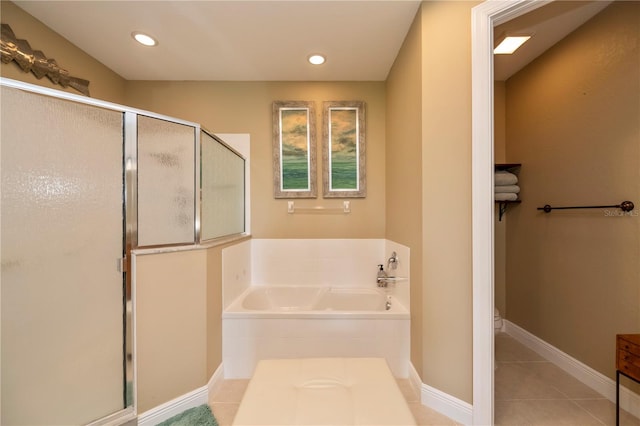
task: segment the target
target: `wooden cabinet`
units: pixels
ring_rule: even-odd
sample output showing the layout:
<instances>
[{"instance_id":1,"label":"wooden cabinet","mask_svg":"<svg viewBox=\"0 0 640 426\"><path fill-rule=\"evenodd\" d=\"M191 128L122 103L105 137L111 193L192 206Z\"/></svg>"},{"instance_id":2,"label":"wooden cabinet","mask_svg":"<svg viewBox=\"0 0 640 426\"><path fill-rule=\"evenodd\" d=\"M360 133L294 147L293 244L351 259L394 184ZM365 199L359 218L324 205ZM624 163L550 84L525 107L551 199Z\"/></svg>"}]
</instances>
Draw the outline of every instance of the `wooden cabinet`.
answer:
<instances>
[{"instance_id":1,"label":"wooden cabinet","mask_svg":"<svg viewBox=\"0 0 640 426\"><path fill-rule=\"evenodd\" d=\"M619 397L620 375L621 374L635 381L640 383L640 334L620 334L616 336L616 425L619 425Z\"/></svg>"},{"instance_id":2,"label":"wooden cabinet","mask_svg":"<svg viewBox=\"0 0 640 426\"><path fill-rule=\"evenodd\" d=\"M626 375L636 380L640 381L640 335L636 334L617 335L617 369Z\"/></svg>"}]
</instances>

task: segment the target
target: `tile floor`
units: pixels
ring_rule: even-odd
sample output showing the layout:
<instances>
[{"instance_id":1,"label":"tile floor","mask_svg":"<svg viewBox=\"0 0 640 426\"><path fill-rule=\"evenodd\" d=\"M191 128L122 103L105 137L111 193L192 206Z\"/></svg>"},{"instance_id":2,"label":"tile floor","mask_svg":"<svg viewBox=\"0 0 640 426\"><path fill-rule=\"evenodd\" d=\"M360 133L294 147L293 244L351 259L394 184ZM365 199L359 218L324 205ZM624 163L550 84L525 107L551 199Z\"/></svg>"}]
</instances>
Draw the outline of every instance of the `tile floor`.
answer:
<instances>
[{"instance_id":1,"label":"tile floor","mask_svg":"<svg viewBox=\"0 0 640 426\"><path fill-rule=\"evenodd\" d=\"M546 425L550 426L569 425L575 426L592 425L615 425L615 405L583 384L504 333L496 335L496 360L498 367L495 372L495 425ZM220 426L231 425L240 402L248 384L248 380L225 380L218 391L210 396L209 404ZM443 425L456 425L457 423L445 416L421 404L419 398L406 379L398 379L398 384L408 403L418 425L422 426ZM621 410L621 425L640 426L640 420Z\"/></svg>"},{"instance_id":2,"label":"tile floor","mask_svg":"<svg viewBox=\"0 0 640 426\"><path fill-rule=\"evenodd\" d=\"M551 426L564 425L615 425L615 403L611 402L553 364L549 362L504 333L499 333L495 339L495 348L497 367L494 377L495 382L495 425L547 425ZM640 425L640 420L621 410L621 425Z\"/></svg>"}]
</instances>

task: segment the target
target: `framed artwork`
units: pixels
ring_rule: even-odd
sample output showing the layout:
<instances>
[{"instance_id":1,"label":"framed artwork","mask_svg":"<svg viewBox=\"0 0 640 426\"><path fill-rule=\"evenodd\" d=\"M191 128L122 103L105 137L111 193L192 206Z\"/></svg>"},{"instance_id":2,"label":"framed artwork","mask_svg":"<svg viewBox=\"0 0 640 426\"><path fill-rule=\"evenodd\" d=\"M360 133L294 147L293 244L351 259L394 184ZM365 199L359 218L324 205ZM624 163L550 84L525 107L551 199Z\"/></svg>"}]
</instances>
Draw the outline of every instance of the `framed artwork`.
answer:
<instances>
[{"instance_id":1,"label":"framed artwork","mask_svg":"<svg viewBox=\"0 0 640 426\"><path fill-rule=\"evenodd\" d=\"M305 101L274 101L273 106L273 166L274 198L317 198L316 171L316 141L315 112L314 103Z\"/></svg>"},{"instance_id":2,"label":"framed artwork","mask_svg":"<svg viewBox=\"0 0 640 426\"><path fill-rule=\"evenodd\" d=\"M323 103L323 197L328 198L361 198L366 197L365 130L365 114L364 101L328 101Z\"/></svg>"}]
</instances>

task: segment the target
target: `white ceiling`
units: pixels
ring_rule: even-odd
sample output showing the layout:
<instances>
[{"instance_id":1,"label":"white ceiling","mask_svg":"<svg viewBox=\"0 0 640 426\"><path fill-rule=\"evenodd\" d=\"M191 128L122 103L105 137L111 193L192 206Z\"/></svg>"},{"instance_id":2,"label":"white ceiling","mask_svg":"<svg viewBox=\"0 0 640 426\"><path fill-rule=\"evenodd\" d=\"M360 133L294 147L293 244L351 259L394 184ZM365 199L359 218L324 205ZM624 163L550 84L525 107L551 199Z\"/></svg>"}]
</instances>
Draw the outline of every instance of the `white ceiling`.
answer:
<instances>
[{"instance_id":1,"label":"white ceiling","mask_svg":"<svg viewBox=\"0 0 640 426\"><path fill-rule=\"evenodd\" d=\"M131 1L47 1L15 0L16 4L127 80L294 81L381 81L385 80L420 5L420 1L398 0L363 0L273 1L269 0ZM556 1L497 27L494 35L524 31L534 33L534 37L514 55L495 57L494 71L496 80L505 80L610 3L597 1ZM147 32L159 39L159 46L152 48L137 45L130 36L133 31ZM327 62L320 66L311 66L306 60L311 53L321 53L327 55Z\"/></svg>"},{"instance_id":2,"label":"white ceiling","mask_svg":"<svg viewBox=\"0 0 640 426\"><path fill-rule=\"evenodd\" d=\"M532 38L528 41L512 55L494 55L494 80L504 81L531 62L545 51L579 27L609 5L611 1L595 0L597 1L555 1L517 18L509 21L494 28L494 39L497 43L506 35L518 35L523 34L532 35Z\"/></svg>"},{"instance_id":3,"label":"white ceiling","mask_svg":"<svg viewBox=\"0 0 640 426\"><path fill-rule=\"evenodd\" d=\"M385 80L418 9L420 1L397 0L321 1L49 1L30 1L14 1L19 6L127 80L226 80L249 81L379 81ZM130 36L133 31L147 32L159 40L159 46L152 48L137 45ZM311 53L322 53L328 57L324 65L313 67L306 60Z\"/></svg>"}]
</instances>

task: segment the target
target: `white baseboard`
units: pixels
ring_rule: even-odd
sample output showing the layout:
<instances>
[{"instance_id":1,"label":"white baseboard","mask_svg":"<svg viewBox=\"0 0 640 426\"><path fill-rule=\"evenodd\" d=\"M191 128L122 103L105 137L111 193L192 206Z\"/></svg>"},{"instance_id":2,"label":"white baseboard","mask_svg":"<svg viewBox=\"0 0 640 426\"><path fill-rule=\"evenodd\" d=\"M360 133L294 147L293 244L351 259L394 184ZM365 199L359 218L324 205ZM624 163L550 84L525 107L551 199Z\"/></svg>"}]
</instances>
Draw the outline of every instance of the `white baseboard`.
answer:
<instances>
[{"instance_id":1,"label":"white baseboard","mask_svg":"<svg viewBox=\"0 0 640 426\"><path fill-rule=\"evenodd\" d=\"M143 413L138 416L138 426L153 426L183 412L188 409L193 408L208 403L208 386L203 386L197 389L149 410Z\"/></svg>"},{"instance_id":2,"label":"white baseboard","mask_svg":"<svg viewBox=\"0 0 640 426\"><path fill-rule=\"evenodd\" d=\"M208 392L208 396L213 395L221 386L223 382L224 378L224 373L223 364L221 363L215 371L209 381L207 385Z\"/></svg>"},{"instance_id":3,"label":"white baseboard","mask_svg":"<svg viewBox=\"0 0 640 426\"><path fill-rule=\"evenodd\" d=\"M504 330L508 335L565 371L606 398L615 403L616 387L615 380L611 379L563 352L520 327L507 320L504 320ZM640 417L640 396L631 391L624 386L620 386L620 407L637 417Z\"/></svg>"},{"instance_id":4,"label":"white baseboard","mask_svg":"<svg viewBox=\"0 0 640 426\"><path fill-rule=\"evenodd\" d=\"M409 379L411 384L420 396L421 403L426 406L450 418L455 421L464 425L471 425L473 421L473 409L472 405L468 403L443 392L422 382L413 365L410 363Z\"/></svg>"},{"instance_id":5,"label":"white baseboard","mask_svg":"<svg viewBox=\"0 0 640 426\"><path fill-rule=\"evenodd\" d=\"M138 416L138 426L153 426L187 410L204 404L208 404L209 398L221 385L224 378L224 370L221 363L211 377L206 385L149 410L143 413Z\"/></svg>"}]
</instances>

